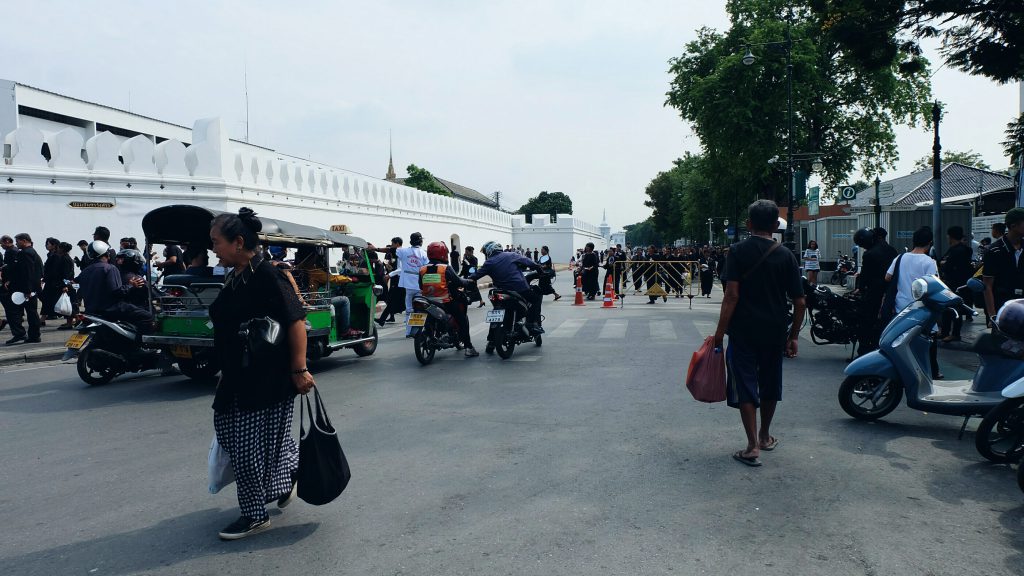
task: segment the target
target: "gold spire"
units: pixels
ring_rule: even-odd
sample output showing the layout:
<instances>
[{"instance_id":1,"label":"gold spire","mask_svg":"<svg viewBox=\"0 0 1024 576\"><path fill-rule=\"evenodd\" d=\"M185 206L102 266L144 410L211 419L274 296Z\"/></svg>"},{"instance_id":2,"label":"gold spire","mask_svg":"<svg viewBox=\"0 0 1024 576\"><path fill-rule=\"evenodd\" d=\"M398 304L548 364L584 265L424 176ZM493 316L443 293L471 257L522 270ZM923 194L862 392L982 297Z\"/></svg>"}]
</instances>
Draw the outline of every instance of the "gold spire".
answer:
<instances>
[{"instance_id":1,"label":"gold spire","mask_svg":"<svg viewBox=\"0 0 1024 576\"><path fill-rule=\"evenodd\" d=\"M391 133L389 129L389 163L386 175L386 180L391 181L395 181L397 178L394 168L393 163L392 151L391 140Z\"/></svg>"}]
</instances>

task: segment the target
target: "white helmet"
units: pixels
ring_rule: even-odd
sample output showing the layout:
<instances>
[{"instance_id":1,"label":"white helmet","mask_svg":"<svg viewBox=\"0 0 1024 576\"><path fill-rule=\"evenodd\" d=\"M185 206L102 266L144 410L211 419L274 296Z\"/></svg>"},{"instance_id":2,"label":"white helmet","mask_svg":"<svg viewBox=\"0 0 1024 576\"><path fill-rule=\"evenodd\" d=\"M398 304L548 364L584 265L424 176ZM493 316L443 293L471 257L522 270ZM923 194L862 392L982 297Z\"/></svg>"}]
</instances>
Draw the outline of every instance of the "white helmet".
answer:
<instances>
[{"instance_id":1,"label":"white helmet","mask_svg":"<svg viewBox=\"0 0 1024 576\"><path fill-rule=\"evenodd\" d=\"M87 246L87 253L90 259L97 259L107 254L110 250L110 246L105 242L99 240L95 240Z\"/></svg>"}]
</instances>

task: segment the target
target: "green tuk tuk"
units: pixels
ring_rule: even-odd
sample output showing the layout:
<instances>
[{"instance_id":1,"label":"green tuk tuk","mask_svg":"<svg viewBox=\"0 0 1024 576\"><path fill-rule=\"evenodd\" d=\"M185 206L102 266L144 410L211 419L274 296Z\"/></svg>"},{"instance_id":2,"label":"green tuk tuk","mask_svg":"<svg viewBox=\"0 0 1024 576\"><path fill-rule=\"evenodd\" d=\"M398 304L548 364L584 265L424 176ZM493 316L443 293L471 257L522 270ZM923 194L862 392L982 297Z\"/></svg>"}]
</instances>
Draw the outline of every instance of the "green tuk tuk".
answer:
<instances>
[{"instance_id":1,"label":"green tuk tuk","mask_svg":"<svg viewBox=\"0 0 1024 576\"><path fill-rule=\"evenodd\" d=\"M295 250L294 266L281 266L291 278L306 312L307 354L312 362L343 348L351 348L358 356L370 356L376 351L378 337L374 316L378 297L382 290L374 278L364 240L338 231L261 217L263 228L258 237L266 249ZM142 338L147 347L163 349L171 354L184 374L195 379L213 377L220 369L213 346L213 325L209 317L209 307L224 286L223 269L205 267L201 269L189 269L189 273L164 276L156 288L151 303L156 325L153 333ZM212 220L220 213L202 207L190 205L172 205L155 209L144 216L142 224L147 243L146 254L152 254L153 244L178 244L192 253L210 250L209 230ZM339 296L348 297L350 314L349 330L341 331L332 300ZM341 256L337 266L331 266L332 257Z\"/></svg>"}]
</instances>

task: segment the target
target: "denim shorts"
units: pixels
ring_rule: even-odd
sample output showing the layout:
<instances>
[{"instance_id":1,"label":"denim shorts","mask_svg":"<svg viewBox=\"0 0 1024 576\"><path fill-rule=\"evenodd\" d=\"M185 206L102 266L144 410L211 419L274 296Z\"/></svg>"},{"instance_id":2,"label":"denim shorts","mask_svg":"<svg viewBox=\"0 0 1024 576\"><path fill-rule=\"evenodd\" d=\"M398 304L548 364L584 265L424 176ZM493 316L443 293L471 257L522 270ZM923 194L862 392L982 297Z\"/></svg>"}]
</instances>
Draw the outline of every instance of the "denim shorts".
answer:
<instances>
[{"instance_id":1,"label":"denim shorts","mask_svg":"<svg viewBox=\"0 0 1024 576\"><path fill-rule=\"evenodd\" d=\"M726 355L727 379L727 402L729 406L739 408L740 404L749 403L759 407L762 400L769 401L780 401L782 397L782 366L786 343L782 339L769 343L760 342L756 344L736 338L730 337Z\"/></svg>"}]
</instances>

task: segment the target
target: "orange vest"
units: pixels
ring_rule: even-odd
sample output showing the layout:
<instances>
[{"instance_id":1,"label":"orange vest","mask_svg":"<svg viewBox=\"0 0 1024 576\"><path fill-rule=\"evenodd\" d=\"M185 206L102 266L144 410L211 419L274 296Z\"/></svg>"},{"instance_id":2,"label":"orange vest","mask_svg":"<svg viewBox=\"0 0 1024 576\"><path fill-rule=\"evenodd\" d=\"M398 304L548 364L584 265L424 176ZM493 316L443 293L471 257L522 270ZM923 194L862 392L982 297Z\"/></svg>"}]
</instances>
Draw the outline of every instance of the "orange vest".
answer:
<instances>
[{"instance_id":1,"label":"orange vest","mask_svg":"<svg viewBox=\"0 0 1024 576\"><path fill-rule=\"evenodd\" d=\"M447 265L429 265L421 268L419 272L421 283L421 292L423 296L441 301L446 304L452 300L448 287L446 276Z\"/></svg>"}]
</instances>

